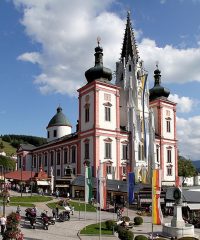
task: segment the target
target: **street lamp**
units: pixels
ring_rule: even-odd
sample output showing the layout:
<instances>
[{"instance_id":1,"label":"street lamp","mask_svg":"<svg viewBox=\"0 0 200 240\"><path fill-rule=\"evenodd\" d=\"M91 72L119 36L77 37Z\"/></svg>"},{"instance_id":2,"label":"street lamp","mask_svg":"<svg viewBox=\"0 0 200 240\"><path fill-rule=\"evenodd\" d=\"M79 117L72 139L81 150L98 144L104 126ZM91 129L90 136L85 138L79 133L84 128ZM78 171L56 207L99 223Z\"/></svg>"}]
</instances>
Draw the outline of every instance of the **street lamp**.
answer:
<instances>
[{"instance_id":1,"label":"street lamp","mask_svg":"<svg viewBox=\"0 0 200 240\"><path fill-rule=\"evenodd\" d=\"M6 187L5 186L6 186L5 181L5 169L3 165L0 165L0 166L2 170L2 175L4 179L4 186L2 192L3 200L3 216L5 216L5 203L7 195Z\"/></svg>"},{"instance_id":2,"label":"street lamp","mask_svg":"<svg viewBox=\"0 0 200 240\"><path fill-rule=\"evenodd\" d=\"M22 196L22 177L23 169L23 165L21 165L21 198Z\"/></svg>"},{"instance_id":3,"label":"street lamp","mask_svg":"<svg viewBox=\"0 0 200 240\"><path fill-rule=\"evenodd\" d=\"M33 183L32 178L33 164L31 167L31 198L32 196L32 189L33 185L32 187Z\"/></svg>"}]
</instances>

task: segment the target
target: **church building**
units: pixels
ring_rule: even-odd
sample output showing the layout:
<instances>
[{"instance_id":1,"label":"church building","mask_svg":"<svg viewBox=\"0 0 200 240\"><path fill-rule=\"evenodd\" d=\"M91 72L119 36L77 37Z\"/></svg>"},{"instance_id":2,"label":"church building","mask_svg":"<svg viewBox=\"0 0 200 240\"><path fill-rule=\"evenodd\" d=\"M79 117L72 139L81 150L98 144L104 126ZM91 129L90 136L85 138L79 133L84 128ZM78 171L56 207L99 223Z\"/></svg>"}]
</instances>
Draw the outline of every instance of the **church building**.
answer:
<instances>
[{"instance_id":1,"label":"church building","mask_svg":"<svg viewBox=\"0 0 200 240\"><path fill-rule=\"evenodd\" d=\"M104 173L109 180L127 180L127 174L134 171L137 182L147 183L152 169L157 168L162 170L162 185L174 185L178 170L177 165L176 113L176 104L168 99L170 91L161 85L161 71L156 67L154 74L154 86L149 89L148 85L148 75L140 59L132 27L129 13L128 13L120 60L116 64L116 77L115 84L112 80L112 71L103 65L103 50L99 42L95 50L95 65L85 72L87 83L78 90L79 108L79 117L76 132L72 133L72 127L60 106L57 108L57 112L49 122L47 126L47 143L37 147L28 144L24 144L19 148L17 153L18 159L18 169L27 170L39 172L41 165L50 178L53 173L55 181L55 187L62 186L69 187L73 178L84 174L85 170L84 165L86 161L90 163L93 178L97 176L98 165L102 164Z\"/></svg>"}]
</instances>

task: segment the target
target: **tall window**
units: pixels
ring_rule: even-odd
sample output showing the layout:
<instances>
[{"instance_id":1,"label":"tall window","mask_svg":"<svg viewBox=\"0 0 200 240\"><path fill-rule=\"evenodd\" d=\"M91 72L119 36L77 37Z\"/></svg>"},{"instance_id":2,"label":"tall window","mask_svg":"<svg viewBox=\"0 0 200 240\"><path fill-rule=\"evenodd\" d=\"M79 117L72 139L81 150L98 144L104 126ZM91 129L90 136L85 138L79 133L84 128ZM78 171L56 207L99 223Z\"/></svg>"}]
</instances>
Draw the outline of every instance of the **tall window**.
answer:
<instances>
[{"instance_id":1,"label":"tall window","mask_svg":"<svg viewBox=\"0 0 200 240\"><path fill-rule=\"evenodd\" d=\"M44 166L47 166L47 153L45 153L45 157Z\"/></svg>"},{"instance_id":2,"label":"tall window","mask_svg":"<svg viewBox=\"0 0 200 240\"><path fill-rule=\"evenodd\" d=\"M156 159L158 163L159 161L159 147L157 145L156 150Z\"/></svg>"},{"instance_id":3,"label":"tall window","mask_svg":"<svg viewBox=\"0 0 200 240\"><path fill-rule=\"evenodd\" d=\"M33 167L36 168L36 156L34 156L33 161Z\"/></svg>"},{"instance_id":4,"label":"tall window","mask_svg":"<svg viewBox=\"0 0 200 240\"><path fill-rule=\"evenodd\" d=\"M54 153L55 152L51 151L51 166L53 166L54 158Z\"/></svg>"},{"instance_id":5,"label":"tall window","mask_svg":"<svg viewBox=\"0 0 200 240\"><path fill-rule=\"evenodd\" d=\"M168 176L172 176L172 168L173 167L169 166L167 168L167 174Z\"/></svg>"},{"instance_id":6,"label":"tall window","mask_svg":"<svg viewBox=\"0 0 200 240\"><path fill-rule=\"evenodd\" d=\"M48 138L50 138L50 132L48 130L48 134L47 132L48 135Z\"/></svg>"},{"instance_id":7,"label":"tall window","mask_svg":"<svg viewBox=\"0 0 200 240\"><path fill-rule=\"evenodd\" d=\"M85 145L85 159L89 159L89 142L86 142Z\"/></svg>"},{"instance_id":8,"label":"tall window","mask_svg":"<svg viewBox=\"0 0 200 240\"><path fill-rule=\"evenodd\" d=\"M40 154L39 156L39 164L38 162L39 168L40 168L42 164L42 159Z\"/></svg>"},{"instance_id":9,"label":"tall window","mask_svg":"<svg viewBox=\"0 0 200 240\"><path fill-rule=\"evenodd\" d=\"M111 143L107 143L106 141L105 146L105 158L110 159L111 159Z\"/></svg>"},{"instance_id":10,"label":"tall window","mask_svg":"<svg viewBox=\"0 0 200 240\"><path fill-rule=\"evenodd\" d=\"M107 174L112 174L112 166L110 165L108 165L106 166Z\"/></svg>"},{"instance_id":11,"label":"tall window","mask_svg":"<svg viewBox=\"0 0 200 240\"><path fill-rule=\"evenodd\" d=\"M107 106L105 106L105 121L111 121L111 108Z\"/></svg>"},{"instance_id":12,"label":"tall window","mask_svg":"<svg viewBox=\"0 0 200 240\"><path fill-rule=\"evenodd\" d=\"M172 162L171 159L171 149L167 149L167 163L171 163Z\"/></svg>"},{"instance_id":13,"label":"tall window","mask_svg":"<svg viewBox=\"0 0 200 240\"><path fill-rule=\"evenodd\" d=\"M60 151L58 151L57 154L57 165L60 165Z\"/></svg>"},{"instance_id":14,"label":"tall window","mask_svg":"<svg viewBox=\"0 0 200 240\"><path fill-rule=\"evenodd\" d=\"M167 130L166 128L167 132L171 132L171 124L170 120L167 120L166 122L166 126Z\"/></svg>"},{"instance_id":15,"label":"tall window","mask_svg":"<svg viewBox=\"0 0 200 240\"><path fill-rule=\"evenodd\" d=\"M68 150L66 148L64 151L64 164L67 164L68 162Z\"/></svg>"},{"instance_id":16,"label":"tall window","mask_svg":"<svg viewBox=\"0 0 200 240\"><path fill-rule=\"evenodd\" d=\"M89 105L87 104L85 107L85 122L89 122L89 117L90 113L89 109Z\"/></svg>"},{"instance_id":17,"label":"tall window","mask_svg":"<svg viewBox=\"0 0 200 240\"><path fill-rule=\"evenodd\" d=\"M131 72L131 65L129 65L129 72Z\"/></svg>"},{"instance_id":18,"label":"tall window","mask_svg":"<svg viewBox=\"0 0 200 240\"><path fill-rule=\"evenodd\" d=\"M141 153L142 149L141 151L141 145L139 143L138 150L138 160L141 160Z\"/></svg>"},{"instance_id":19,"label":"tall window","mask_svg":"<svg viewBox=\"0 0 200 240\"><path fill-rule=\"evenodd\" d=\"M57 176L60 176L60 169L57 169Z\"/></svg>"},{"instance_id":20,"label":"tall window","mask_svg":"<svg viewBox=\"0 0 200 240\"><path fill-rule=\"evenodd\" d=\"M75 163L76 161L76 147L74 146L73 145L71 149L72 163Z\"/></svg>"},{"instance_id":21,"label":"tall window","mask_svg":"<svg viewBox=\"0 0 200 240\"><path fill-rule=\"evenodd\" d=\"M55 130L53 131L54 137L57 137L57 130Z\"/></svg>"},{"instance_id":22,"label":"tall window","mask_svg":"<svg viewBox=\"0 0 200 240\"><path fill-rule=\"evenodd\" d=\"M127 160L128 158L128 145L122 145L122 159L123 159Z\"/></svg>"},{"instance_id":23,"label":"tall window","mask_svg":"<svg viewBox=\"0 0 200 240\"><path fill-rule=\"evenodd\" d=\"M126 175L126 166L122 166L122 174L125 175Z\"/></svg>"},{"instance_id":24,"label":"tall window","mask_svg":"<svg viewBox=\"0 0 200 240\"><path fill-rule=\"evenodd\" d=\"M18 159L19 163L19 168L21 168L22 164L22 159L20 155Z\"/></svg>"}]
</instances>

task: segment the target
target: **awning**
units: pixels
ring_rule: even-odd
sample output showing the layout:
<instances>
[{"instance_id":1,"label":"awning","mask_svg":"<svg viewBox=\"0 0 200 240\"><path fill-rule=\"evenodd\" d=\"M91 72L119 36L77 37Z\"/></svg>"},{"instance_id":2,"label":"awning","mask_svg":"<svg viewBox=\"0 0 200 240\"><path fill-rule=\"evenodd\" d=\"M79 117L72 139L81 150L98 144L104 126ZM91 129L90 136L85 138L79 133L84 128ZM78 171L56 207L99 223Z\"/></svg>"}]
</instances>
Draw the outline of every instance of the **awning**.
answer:
<instances>
[{"instance_id":1,"label":"awning","mask_svg":"<svg viewBox=\"0 0 200 240\"><path fill-rule=\"evenodd\" d=\"M64 187L69 187L69 185L68 185L64 184L66 185L62 184L64 185L60 184L58 184L55 186L59 188Z\"/></svg>"},{"instance_id":2,"label":"awning","mask_svg":"<svg viewBox=\"0 0 200 240\"><path fill-rule=\"evenodd\" d=\"M195 203L193 204L187 204L187 206L188 206L190 210L200 210L200 204Z\"/></svg>"},{"instance_id":3,"label":"awning","mask_svg":"<svg viewBox=\"0 0 200 240\"><path fill-rule=\"evenodd\" d=\"M51 184L47 181L45 180L44 180L42 181L37 181L37 185L42 186L47 186Z\"/></svg>"}]
</instances>

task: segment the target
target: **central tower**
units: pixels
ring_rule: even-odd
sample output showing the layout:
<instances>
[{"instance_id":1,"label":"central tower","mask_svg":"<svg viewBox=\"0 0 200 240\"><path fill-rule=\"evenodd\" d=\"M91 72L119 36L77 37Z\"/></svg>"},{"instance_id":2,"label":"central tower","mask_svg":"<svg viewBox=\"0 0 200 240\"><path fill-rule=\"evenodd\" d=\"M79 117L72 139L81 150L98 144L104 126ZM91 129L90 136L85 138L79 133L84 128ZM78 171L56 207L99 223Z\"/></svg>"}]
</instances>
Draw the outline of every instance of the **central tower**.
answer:
<instances>
[{"instance_id":1,"label":"central tower","mask_svg":"<svg viewBox=\"0 0 200 240\"><path fill-rule=\"evenodd\" d=\"M147 74L143 67L143 62L139 60L139 56L135 38L130 18L130 12L128 12L125 32L120 60L120 61L116 63L116 85L120 87L120 127L128 130L131 134L130 141L131 155L129 163L130 167L130 170L135 172L136 180L141 181L145 183L147 181L148 165L150 147L149 146L149 95L147 79Z\"/></svg>"}]
</instances>

